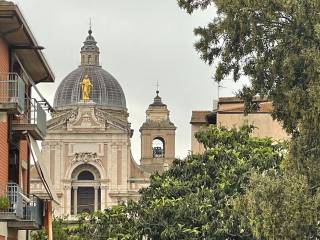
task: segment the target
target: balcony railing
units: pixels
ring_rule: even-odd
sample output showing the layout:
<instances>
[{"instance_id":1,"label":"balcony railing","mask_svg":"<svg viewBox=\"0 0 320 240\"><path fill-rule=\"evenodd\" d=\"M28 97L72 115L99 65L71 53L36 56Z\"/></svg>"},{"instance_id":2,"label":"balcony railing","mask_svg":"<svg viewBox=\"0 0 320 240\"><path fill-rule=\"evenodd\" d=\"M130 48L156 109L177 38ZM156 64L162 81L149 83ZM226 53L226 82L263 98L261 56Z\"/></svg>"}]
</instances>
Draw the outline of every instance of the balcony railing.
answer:
<instances>
[{"instance_id":1,"label":"balcony railing","mask_svg":"<svg viewBox=\"0 0 320 240\"><path fill-rule=\"evenodd\" d=\"M46 134L46 114L40 103L35 99L29 99L31 108L30 111L29 120L30 124L33 124L37 126L40 132L44 135Z\"/></svg>"},{"instance_id":2,"label":"balcony railing","mask_svg":"<svg viewBox=\"0 0 320 240\"><path fill-rule=\"evenodd\" d=\"M37 196L33 195L31 195L30 198L30 202L25 206L24 219L26 220L33 221L37 224L35 225L42 226L43 224L43 201L38 198Z\"/></svg>"},{"instance_id":3,"label":"balcony railing","mask_svg":"<svg viewBox=\"0 0 320 240\"><path fill-rule=\"evenodd\" d=\"M22 219L23 217L23 199L21 194L19 193L22 193L20 186L14 183L9 183L5 186L0 186L0 192L1 190L0 196L1 200L0 209L0 219L8 219L6 220L15 219Z\"/></svg>"},{"instance_id":4,"label":"balcony railing","mask_svg":"<svg viewBox=\"0 0 320 240\"><path fill-rule=\"evenodd\" d=\"M10 111L19 113L23 113L25 106L24 102L25 94L25 84L24 82L17 73L0 73L0 110Z\"/></svg>"},{"instance_id":5,"label":"balcony railing","mask_svg":"<svg viewBox=\"0 0 320 240\"><path fill-rule=\"evenodd\" d=\"M31 99L27 98L29 99L25 99L27 107L29 105L28 109L26 109L24 114L22 115L17 119L13 121L13 130L18 131L27 131L32 135L35 140L43 140L44 137L46 133L46 114L40 103L35 99Z\"/></svg>"},{"instance_id":6,"label":"balcony railing","mask_svg":"<svg viewBox=\"0 0 320 240\"><path fill-rule=\"evenodd\" d=\"M1 196L0 213L0 221L8 221L8 227L11 227L21 229L37 229L43 225L43 201L37 197L33 195L31 195L28 197L24 195L20 186L14 183L9 183L4 187L0 187L1 191L0 198Z\"/></svg>"}]
</instances>

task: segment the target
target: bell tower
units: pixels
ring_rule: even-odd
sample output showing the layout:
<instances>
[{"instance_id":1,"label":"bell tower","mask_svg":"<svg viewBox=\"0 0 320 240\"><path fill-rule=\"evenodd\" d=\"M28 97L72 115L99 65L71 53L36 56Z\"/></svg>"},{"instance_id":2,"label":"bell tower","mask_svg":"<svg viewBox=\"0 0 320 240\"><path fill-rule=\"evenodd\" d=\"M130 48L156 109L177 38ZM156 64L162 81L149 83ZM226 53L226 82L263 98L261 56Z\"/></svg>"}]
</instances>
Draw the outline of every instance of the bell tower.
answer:
<instances>
[{"instance_id":1,"label":"bell tower","mask_svg":"<svg viewBox=\"0 0 320 240\"><path fill-rule=\"evenodd\" d=\"M170 121L169 116L169 111L166 104L162 103L161 97L159 96L159 92L157 89L156 94L157 94L152 104L150 104L146 112L146 120L143 124L140 129L141 137L141 167L146 171L150 173L157 172L162 172L171 164L175 157L175 132L176 128L174 124Z\"/></svg>"}]
</instances>

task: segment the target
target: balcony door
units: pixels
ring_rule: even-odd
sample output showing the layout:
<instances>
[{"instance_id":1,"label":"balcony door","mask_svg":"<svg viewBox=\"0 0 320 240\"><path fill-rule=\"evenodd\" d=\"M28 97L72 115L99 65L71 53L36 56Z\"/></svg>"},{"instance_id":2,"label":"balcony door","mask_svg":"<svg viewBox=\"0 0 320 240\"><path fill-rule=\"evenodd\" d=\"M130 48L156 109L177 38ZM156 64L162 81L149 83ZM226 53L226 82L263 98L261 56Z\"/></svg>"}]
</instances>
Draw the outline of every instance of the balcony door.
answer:
<instances>
[{"instance_id":1,"label":"balcony door","mask_svg":"<svg viewBox=\"0 0 320 240\"><path fill-rule=\"evenodd\" d=\"M78 199L77 212L80 213L86 212L89 213L93 213L94 211L94 202L95 198L94 187L79 187L78 190Z\"/></svg>"},{"instance_id":2,"label":"balcony door","mask_svg":"<svg viewBox=\"0 0 320 240\"><path fill-rule=\"evenodd\" d=\"M19 159L19 150L15 149L11 149L9 152L9 178L8 176L9 182L13 182L17 184L19 184L19 172L20 168Z\"/></svg>"}]
</instances>

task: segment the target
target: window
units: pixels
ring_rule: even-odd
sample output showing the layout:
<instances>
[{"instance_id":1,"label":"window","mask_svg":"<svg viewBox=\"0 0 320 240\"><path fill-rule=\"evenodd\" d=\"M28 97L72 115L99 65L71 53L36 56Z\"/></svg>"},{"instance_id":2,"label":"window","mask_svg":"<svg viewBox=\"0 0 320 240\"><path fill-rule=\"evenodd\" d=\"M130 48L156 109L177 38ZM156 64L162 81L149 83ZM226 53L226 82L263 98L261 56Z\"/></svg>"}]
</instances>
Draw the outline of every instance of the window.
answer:
<instances>
[{"instance_id":1,"label":"window","mask_svg":"<svg viewBox=\"0 0 320 240\"><path fill-rule=\"evenodd\" d=\"M94 180L94 175L89 171L82 171L78 176L78 180Z\"/></svg>"},{"instance_id":2,"label":"window","mask_svg":"<svg viewBox=\"0 0 320 240\"><path fill-rule=\"evenodd\" d=\"M163 138L161 137L157 137L153 139L152 146L153 158L163 158L165 155L165 142Z\"/></svg>"}]
</instances>

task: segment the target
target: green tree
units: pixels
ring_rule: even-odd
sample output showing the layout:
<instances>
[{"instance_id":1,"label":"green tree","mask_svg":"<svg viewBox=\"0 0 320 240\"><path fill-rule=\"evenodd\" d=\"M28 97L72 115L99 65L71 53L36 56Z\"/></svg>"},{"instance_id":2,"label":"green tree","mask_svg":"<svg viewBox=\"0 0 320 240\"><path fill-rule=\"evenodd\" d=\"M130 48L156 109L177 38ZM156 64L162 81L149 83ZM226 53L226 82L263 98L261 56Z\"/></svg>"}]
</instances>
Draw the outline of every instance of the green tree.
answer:
<instances>
[{"instance_id":1,"label":"green tree","mask_svg":"<svg viewBox=\"0 0 320 240\"><path fill-rule=\"evenodd\" d=\"M171 168L162 175L155 174L151 178L151 183L149 187L142 190L139 205L139 220L137 224L139 231L150 239L246 239L252 239L251 233L240 228L241 221L233 211L232 199L245 193L252 172L262 173L264 170L271 169L279 170L284 156L284 145L273 143L271 139L265 138L253 138L249 136L253 128L245 125L239 131L235 129L229 130L212 126L197 134L197 138L206 146L207 152L203 155L192 155L183 160L175 160Z\"/></svg>"},{"instance_id":2,"label":"green tree","mask_svg":"<svg viewBox=\"0 0 320 240\"><path fill-rule=\"evenodd\" d=\"M70 235L69 230L71 228L67 220L63 218L55 218L52 224L52 229L53 239L58 240L68 240L70 239Z\"/></svg>"},{"instance_id":3,"label":"green tree","mask_svg":"<svg viewBox=\"0 0 320 240\"><path fill-rule=\"evenodd\" d=\"M286 174L281 175L276 170L268 171L263 174L253 174L249 186L245 194L234 199L233 204L235 212L241 220L241 224L243 231L247 231L253 235L255 239L281 239L285 240L298 239L317 239L320 237L319 232L319 212L320 202L319 193L313 195L310 191L306 177L299 175Z\"/></svg>"},{"instance_id":4,"label":"green tree","mask_svg":"<svg viewBox=\"0 0 320 240\"><path fill-rule=\"evenodd\" d=\"M47 240L48 238L48 237L44 229L39 229L41 230L32 231L30 235L31 239L32 240Z\"/></svg>"},{"instance_id":5,"label":"green tree","mask_svg":"<svg viewBox=\"0 0 320 240\"><path fill-rule=\"evenodd\" d=\"M254 111L257 107L252 101L252 96L257 95L268 98L273 101L274 110L272 116L281 121L285 129L293 136L292 159L291 165L292 170L306 175L313 188L320 180L320 166L318 159L320 155L320 126L319 122L320 112L319 90L320 80L319 68L320 64L320 0L268 0L264 1L258 0L177 0L180 7L190 13L200 8L204 9L211 5L215 7L217 14L207 26L195 29L195 33L199 38L195 46L204 61L210 64L217 63L215 71L215 80L219 82L231 74L236 82L243 75L249 77L251 83L251 87L246 87L238 94L246 101L246 111Z\"/></svg>"},{"instance_id":6,"label":"green tree","mask_svg":"<svg viewBox=\"0 0 320 240\"><path fill-rule=\"evenodd\" d=\"M99 211L92 214L80 214L76 225L73 229L69 231L72 236L77 237L74 239L81 240L93 239L100 240L137 240L142 239L139 234L136 228L136 222L137 218L136 211L136 203L130 202L126 205L121 205L115 206L111 208L106 209L102 212Z\"/></svg>"}]
</instances>

